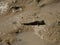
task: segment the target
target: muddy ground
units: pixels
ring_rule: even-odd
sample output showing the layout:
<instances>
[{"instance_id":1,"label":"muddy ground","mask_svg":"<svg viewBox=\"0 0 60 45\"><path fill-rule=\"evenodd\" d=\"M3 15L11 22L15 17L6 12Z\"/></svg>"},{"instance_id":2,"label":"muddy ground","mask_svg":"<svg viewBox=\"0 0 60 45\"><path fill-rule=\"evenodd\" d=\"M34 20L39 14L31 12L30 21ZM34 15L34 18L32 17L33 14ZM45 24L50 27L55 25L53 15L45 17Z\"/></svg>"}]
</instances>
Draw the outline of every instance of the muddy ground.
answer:
<instances>
[{"instance_id":1,"label":"muddy ground","mask_svg":"<svg viewBox=\"0 0 60 45\"><path fill-rule=\"evenodd\" d=\"M0 0L0 45L60 45L59 43L60 41L60 35L59 37L60 33L60 1L58 0Z\"/></svg>"}]
</instances>

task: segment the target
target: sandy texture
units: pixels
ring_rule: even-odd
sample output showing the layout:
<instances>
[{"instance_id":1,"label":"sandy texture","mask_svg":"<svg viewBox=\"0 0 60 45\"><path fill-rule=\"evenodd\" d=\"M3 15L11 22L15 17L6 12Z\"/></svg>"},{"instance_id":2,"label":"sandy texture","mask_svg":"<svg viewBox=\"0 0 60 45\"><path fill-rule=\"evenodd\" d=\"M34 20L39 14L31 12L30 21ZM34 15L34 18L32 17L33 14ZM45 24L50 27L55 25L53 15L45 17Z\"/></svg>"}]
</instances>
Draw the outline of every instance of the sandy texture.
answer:
<instances>
[{"instance_id":1,"label":"sandy texture","mask_svg":"<svg viewBox=\"0 0 60 45\"><path fill-rule=\"evenodd\" d=\"M58 0L40 0L42 1L38 0L3 0L5 1L1 0L0 1L0 6L1 4L0 9L0 39L1 45L16 45L14 44L17 40L18 43L17 39L19 38L16 38L18 34L20 37L20 33L21 34L24 36L25 35L25 37L25 38L22 37L23 39L27 38L26 40L29 40L28 37L28 35L31 35L30 32L31 31L36 34L36 35L42 39L47 41L48 43L48 41L51 42L59 42L60 40L60 35L59 37L60 33L60 1ZM39 41L37 37L36 41L37 42L41 42L41 39L40 41ZM33 44L36 43L32 41L33 43L32 42L31 45L35 45L35 44ZM34 38L37 36L34 37L34 35L32 35L31 38ZM25 45L27 44L22 44L20 45ZM24 35L23 34L23 32L25 32L27 33L24 33ZM44 43L44 42L43 40L42 43ZM28 44L27 45L30 45L30 44L31 43ZM39 45L37 43L36 45ZM43 45L44 45L44 44L40 44ZM32 39L34 40L36 39ZM28 42L30 41L26 41Z\"/></svg>"}]
</instances>

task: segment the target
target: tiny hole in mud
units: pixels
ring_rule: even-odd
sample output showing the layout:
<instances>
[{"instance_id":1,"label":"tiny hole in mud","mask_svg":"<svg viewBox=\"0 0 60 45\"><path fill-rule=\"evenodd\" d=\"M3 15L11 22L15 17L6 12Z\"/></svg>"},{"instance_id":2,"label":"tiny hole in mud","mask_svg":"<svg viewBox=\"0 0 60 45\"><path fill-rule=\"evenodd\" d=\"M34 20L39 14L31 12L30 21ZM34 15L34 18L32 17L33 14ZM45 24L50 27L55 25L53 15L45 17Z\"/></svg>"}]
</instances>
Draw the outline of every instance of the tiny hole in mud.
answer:
<instances>
[{"instance_id":1,"label":"tiny hole in mud","mask_svg":"<svg viewBox=\"0 0 60 45\"><path fill-rule=\"evenodd\" d=\"M35 0L39 3L41 0Z\"/></svg>"},{"instance_id":2,"label":"tiny hole in mud","mask_svg":"<svg viewBox=\"0 0 60 45\"><path fill-rule=\"evenodd\" d=\"M60 25L60 21L59 20L58 25Z\"/></svg>"},{"instance_id":3,"label":"tiny hole in mud","mask_svg":"<svg viewBox=\"0 0 60 45\"><path fill-rule=\"evenodd\" d=\"M0 42L2 42L2 39L0 39Z\"/></svg>"},{"instance_id":4,"label":"tiny hole in mud","mask_svg":"<svg viewBox=\"0 0 60 45\"><path fill-rule=\"evenodd\" d=\"M21 17L22 19L24 18L22 17Z\"/></svg>"},{"instance_id":5,"label":"tiny hole in mud","mask_svg":"<svg viewBox=\"0 0 60 45\"><path fill-rule=\"evenodd\" d=\"M21 7L14 7L16 10L20 8Z\"/></svg>"},{"instance_id":6,"label":"tiny hole in mud","mask_svg":"<svg viewBox=\"0 0 60 45\"><path fill-rule=\"evenodd\" d=\"M19 34L19 31L14 32L17 34Z\"/></svg>"},{"instance_id":7,"label":"tiny hole in mud","mask_svg":"<svg viewBox=\"0 0 60 45\"><path fill-rule=\"evenodd\" d=\"M14 6L16 7L12 7L13 9L17 10L21 7L18 6Z\"/></svg>"},{"instance_id":8,"label":"tiny hole in mud","mask_svg":"<svg viewBox=\"0 0 60 45\"><path fill-rule=\"evenodd\" d=\"M8 45L11 45L10 42L7 42Z\"/></svg>"},{"instance_id":9,"label":"tiny hole in mud","mask_svg":"<svg viewBox=\"0 0 60 45\"><path fill-rule=\"evenodd\" d=\"M21 23L24 25L45 25L45 24L44 20L40 21L36 21L28 23Z\"/></svg>"}]
</instances>

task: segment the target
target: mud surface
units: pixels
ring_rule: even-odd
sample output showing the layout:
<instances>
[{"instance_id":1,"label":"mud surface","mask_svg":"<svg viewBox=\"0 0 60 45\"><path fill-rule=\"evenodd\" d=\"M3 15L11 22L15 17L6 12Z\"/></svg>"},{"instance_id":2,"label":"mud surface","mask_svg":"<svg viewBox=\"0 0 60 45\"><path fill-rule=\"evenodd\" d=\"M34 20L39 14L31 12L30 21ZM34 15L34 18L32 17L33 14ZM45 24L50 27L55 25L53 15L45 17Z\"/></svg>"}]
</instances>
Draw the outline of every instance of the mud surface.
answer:
<instances>
[{"instance_id":1,"label":"mud surface","mask_svg":"<svg viewBox=\"0 0 60 45\"><path fill-rule=\"evenodd\" d=\"M60 45L59 43L60 41L60 35L59 37L60 33L60 1L58 0L0 0L0 45Z\"/></svg>"}]
</instances>

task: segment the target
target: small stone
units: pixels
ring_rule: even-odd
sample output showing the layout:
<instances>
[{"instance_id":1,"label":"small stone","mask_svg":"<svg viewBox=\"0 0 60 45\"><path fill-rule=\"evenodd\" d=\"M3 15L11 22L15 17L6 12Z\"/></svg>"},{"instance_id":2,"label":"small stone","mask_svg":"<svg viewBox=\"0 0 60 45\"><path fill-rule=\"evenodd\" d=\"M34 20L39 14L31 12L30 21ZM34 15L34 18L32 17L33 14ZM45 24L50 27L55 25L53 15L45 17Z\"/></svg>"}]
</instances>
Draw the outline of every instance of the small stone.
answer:
<instances>
[{"instance_id":1,"label":"small stone","mask_svg":"<svg viewBox=\"0 0 60 45\"><path fill-rule=\"evenodd\" d=\"M3 33L4 36L6 33Z\"/></svg>"},{"instance_id":2,"label":"small stone","mask_svg":"<svg viewBox=\"0 0 60 45\"><path fill-rule=\"evenodd\" d=\"M21 11L24 9L22 8L18 9Z\"/></svg>"},{"instance_id":3,"label":"small stone","mask_svg":"<svg viewBox=\"0 0 60 45\"><path fill-rule=\"evenodd\" d=\"M0 14L4 14L7 13L8 9L9 5L8 7L8 2L4 1L1 1L0 4Z\"/></svg>"}]
</instances>

